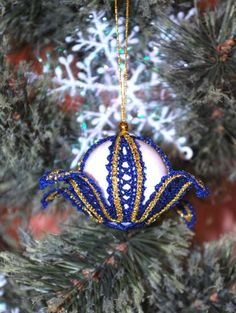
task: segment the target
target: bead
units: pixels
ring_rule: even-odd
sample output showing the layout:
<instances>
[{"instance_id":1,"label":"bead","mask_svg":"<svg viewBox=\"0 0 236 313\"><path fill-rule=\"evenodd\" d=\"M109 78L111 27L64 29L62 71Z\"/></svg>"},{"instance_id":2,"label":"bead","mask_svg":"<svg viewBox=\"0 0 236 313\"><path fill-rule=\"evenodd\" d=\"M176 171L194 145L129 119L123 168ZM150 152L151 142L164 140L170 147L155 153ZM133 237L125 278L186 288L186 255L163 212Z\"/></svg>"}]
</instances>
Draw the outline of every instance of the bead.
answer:
<instances>
[{"instance_id":1,"label":"bead","mask_svg":"<svg viewBox=\"0 0 236 313\"><path fill-rule=\"evenodd\" d=\"M124 121L123 121L119 123L119 128L121 132L127 132L128 130L128 123Z\"/></svg>"}]
</instances>

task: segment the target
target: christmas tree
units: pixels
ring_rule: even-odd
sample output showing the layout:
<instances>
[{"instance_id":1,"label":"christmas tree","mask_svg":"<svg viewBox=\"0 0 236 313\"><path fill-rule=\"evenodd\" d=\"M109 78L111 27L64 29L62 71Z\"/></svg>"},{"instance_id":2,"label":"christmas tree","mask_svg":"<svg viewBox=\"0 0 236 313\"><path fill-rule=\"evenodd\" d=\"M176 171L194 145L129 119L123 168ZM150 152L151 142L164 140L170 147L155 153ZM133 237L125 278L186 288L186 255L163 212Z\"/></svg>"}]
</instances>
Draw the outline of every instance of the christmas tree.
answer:
<instances>
[{"instance_id":1,"label":"christmas tree","mask_svg":"<svg viewBox=\"0 0 236 313\"><path fill-rule=\"evenodd\" d=\"M122 64L117 63L117 21L121 44L125 43L125 18L127 11L127 1L118 1L118 21L114 13L115 1L55 0L1 1L0 96L0 194L0 313L7 313L93 313L179 312L188 313L232 313L236 312L236 278L235 233L226 234L214 241L199 243L194 237L194 230L189 230L196 218L188 201L182 202L182 195L194 186L198 196L207 195L206 184L212 192L207 199L196 201L193 194L186 196L201 210L217 210L217 205L227 203L236 177L236 94L234 88L236 57L236 5L233 0L212 1L130 0L128 41L127 122L134 137L128 135L125 126L121 123L121 136L116 137L120 116L119 80L117 74ZM105 166L111 177L103 191L90 177L100 182L102 159L96 159L89 177L83 173L87 160L101 143L107 145L107 137L111 138ZM154 148L160 182L149 191L148 179L154 169L142 150L151 143L152 148L158 144L162 149ZM44 195L39 188L39 180L42 188L58 183L57 187ZM127 52L120 48L118 53L123 61ZM177 171L173 170L162 151L166 153ZM120 176L117 180L117 166L122 163ZM132 206L139 207L139 212L128 212ZM133 185L125 177L128 173L133 178ZM49 202L53 202L45 211L41 207ZM201 219L197 224L197 239L199 226L204 227ZM120 142L124 150L116 150ZM228 215L224 210L223 223ZM233 224L233 212L229 222ZM107 201L112 205L107 209Z\"/></svg>"}]
</instances>

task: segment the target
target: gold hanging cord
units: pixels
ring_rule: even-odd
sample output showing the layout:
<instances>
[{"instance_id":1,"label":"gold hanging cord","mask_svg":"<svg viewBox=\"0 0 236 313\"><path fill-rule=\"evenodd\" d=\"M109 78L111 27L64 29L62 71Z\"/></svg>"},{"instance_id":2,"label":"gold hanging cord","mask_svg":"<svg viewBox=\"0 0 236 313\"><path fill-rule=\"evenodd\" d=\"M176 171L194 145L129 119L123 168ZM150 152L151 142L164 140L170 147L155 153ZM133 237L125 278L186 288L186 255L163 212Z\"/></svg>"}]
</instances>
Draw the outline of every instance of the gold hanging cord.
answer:
<instances>
[{"instance_id":1,"label":"gold hanging cord","mask_svg":"<svg viewBox=\"0 0 236 313\"><path fill-rule=\"evenodd\" d=\"M124 51L121 47L121 44L119 28L118 4L118 0L115 0L115 13L116 29L117 49L118 60L119 76L120 90L121 104L121 119L120 128L127 128L126 118L126 114L127 92L128 70L128 43L129 21L129 0L124 0L126 1L125 34L125 44ZM124 58L124 62L122 62L121 54L124 54L125 60Z\"/></svg>"}]
</instances>

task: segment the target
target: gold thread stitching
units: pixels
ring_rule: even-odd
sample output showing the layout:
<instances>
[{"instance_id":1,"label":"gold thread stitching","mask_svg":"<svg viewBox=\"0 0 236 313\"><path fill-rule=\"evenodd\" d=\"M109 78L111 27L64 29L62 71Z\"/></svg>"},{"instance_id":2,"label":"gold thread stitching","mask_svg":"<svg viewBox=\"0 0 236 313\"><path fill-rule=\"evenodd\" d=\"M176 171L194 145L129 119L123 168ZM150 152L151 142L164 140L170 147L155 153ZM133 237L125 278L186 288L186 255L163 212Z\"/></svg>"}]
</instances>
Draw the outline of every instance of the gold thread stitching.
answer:
<instances>
[{"instance_id":1,"label":"gold thread stitching","mask_svg":"<svg viewBox=\"0 0 236 313\"><path fill-rule=\"evenodd\" d=\"M137 191L134 206L132 210L132 214L131 218L132 222L136 222L136 216L137 216L140 205L142 192L143 174L142 176L142 166L141 164L139 152L137 146L135 142L132 138L128 133L125 133L124 136L127 141L129 145L134 159L137 172L137 184L136 189Z\"/></svg>"},{"instance_id":2,"label":"gold thread stitching","mask_svg":"<svg viewBox=\"0 0 236 313\"><path fill-rule=\"evenodd\" d=\"M55 199L56 197L61 196L57 191L55 191L46 198L47 201L51 201ZM71 193L65 189L64 188L64 192L68 194L70 198L74 200L77 204L80 204L77 200L73 195L72 193ZM98 220L95 216L93 216L91 212L90 212L86 209L84 209L89 215L91 218L97 222L101 223L103 221Z\"/></svg>"},{"instance_id":3,"label":"gold thread stitching","mask_svg":"<svg viewBox=\"0 0 236 313\"><path fill-rule=\"evenodd\" d=\"M182 218L186 221L189 222L192 220L193 215L190 209L187 205L184 205L184 207L186 211L186 213L184 213L181 209L177 210L177 212L181 217Z\"/></svg>"},{"instance_id":4,"label":"gold thread stitching","mask_svg":"<svg viewBox=\"0 0 236 313\"><path fill-rule=\"evenodd\" d=\"M113 222L117 222L117 220L112 218L108 212L107 211L103 204L102 200L101 200L99 195L95 188L94 187L89 181L87 178L81 177L81 179L83 179L90 187L93 191L95 195L95 197L96 197L103 212L107 219Z\"/></svg>"},{"instance_id":5,"label":"gold thread stitching","mask_svg":"<svg viewBox=\"0 0 236 313\"><path fill-rule=\"evenodd\" d=\"M145 210L142 216L139 220L136 220L136 222L142 222L147 219L149 215L164 191L169 184L170 183L175 179L184 175L178 174L177 175L170 177L165 181L157 192L157 193L154 199L150 202L148 206Z\"/></svg>"},{"instance_id":6,"label":"gold thread stitching","mask_svg":"<svg viewBox=\"0 0 236 313\"><path fill-rule=\"evenodd\" d=\"M184 185L183 186L178 193L164 208L159 212L149 219L146 223L149 224L153 223L153 222L157 219L171 207L173 203L177 201L182 194L191 184L191 182L189 182Z\"/></svg>"},{"instance_id":7,"label":"gold thread stitching","mask_svg":"<svg viewBox=\"0 0 236 313\"><path fill-rule=\"evenodd\" d=\"M123 219L123 211L119 197L118 178L118 158L120 147L120 142L122 134L121 132L120 134L118 134L115 144L114 155L112 161L112 181L113 193L114 203L116 211L117 218L116 222L121 222Z\"/></svg>"},{"instance_id":8,"label":"gold thread stitching","mask_svg":"<svg viewBox=\"0 0 236 313\"><path fill-rule=\"evenodd\" d=\"M47 196L46 201L52 201L58 196L60 196L60 194L56 191L52 193Z\"/></svg>"},{"instance_id":9,"label":"gold thread stitching","mask_svg":"<svg viewBox=\"0 0 236 313\"><path fill-rule=\"evenodd\" d=\"M70 178L70 182L74 189L76 193L85 206L84 210L92 217L100 223L104 222L103 221L103 218L100 216L98 214L94 208L92 206L86 199L80 190L78 185L75 180L71 179Z\"/></svg>"}]
</instances>

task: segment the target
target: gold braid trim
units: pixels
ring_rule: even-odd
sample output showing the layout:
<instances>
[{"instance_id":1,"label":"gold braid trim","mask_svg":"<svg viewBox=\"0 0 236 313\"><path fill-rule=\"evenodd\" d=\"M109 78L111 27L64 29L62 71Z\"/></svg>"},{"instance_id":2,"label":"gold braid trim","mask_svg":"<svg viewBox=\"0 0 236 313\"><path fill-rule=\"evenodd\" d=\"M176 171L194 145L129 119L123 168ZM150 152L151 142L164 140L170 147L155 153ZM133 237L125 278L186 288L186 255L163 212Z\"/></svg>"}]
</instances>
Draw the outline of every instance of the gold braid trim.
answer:
<instances>
[{"instance_id":1,"label":"gold braid trim","mask_svg":"<svg viewBox=\"0 0 236 313\"><path fill-rule=\"evenodd\" d=\"M193 183L189 182L183 185L183 186L178 193L164 208L159 212L150 218L147 222L147 224L151 224L152 223L157 219L164 213L169 210L169 209L179 198L183 193L183 192Z\"/></svg>"},{"instance_id":2,"label":"gold braid trim","mask_svg":"<svg viewBox=\"0 0 236 313\"><path fill-rule=\"evenodd\" d=\"M100 216L98 214L94 208L92 206L86 199L80 189L78 185L75 180L71 179L70 178L70 182L74 189L74 190L79 198L83 203L85 207L84 210L85 211L89 214L91 218L95 219L97 222L101 223L103 222L103 218Z\"/></svg>"},{"instance_id":3,"label":"gold braid trim","mask_svg":"<svg viewBox=\"0 0 236 313\"><path fill-rule=\"evenodd\" d=\"M136 196L134 206L132 210L132 214L131 219L132 222L136 222L136 216L137 216L140 205L142 193L143 175L142 170L142 166L139 152L137 146L137 145L134 140L128 133L124 133L124 136L129 145L134 159L137 172L137 177Z\"/></svg>"},{"instance_id":4,"label":"gold braid trim","mask_svg":"<svg viewBox=\"0 0 236 313\"><path fill-rule=\"evenodd\" d=\"M181 217L182 218L186 221L189 222L192 220L193 215L190 209L187 205L184 205L184 210L185 208L186 212L185 214L181 209L177 210L177 212Z\"/></svg>"},{"instance_id":5,"label":"gold braid trim","mask_svg":"<svg viewBox=\"0 0 236 313\"><path fill-rule=\"evenodd\" d=\"M56 197L63 196L60 194L56 191L51 194L50 193L46 199L48 201L53 201ZM63 189L64 192L68 194L70 198L74 200L79 206L80 204L76 198L74 197L72 193L65 189ZM92 212L91 212L85 208L84 209L89 215L92 219L100 223L103 222L101 221L96 217L92 215ZM73 187L75 188L74 185Z\"/></svg>"},{"instance_id":6,"label":"gold braid trim","mask_svg":"<svg viewBox=\"0 0 236 313\"><path fill-rule=\"evenodd\" d=\"M123 220L123 210L119 196L118 175L118 160L120 148L120 143L122 135L128 143L132 153L134 159L137 172L137 184L136 189L137 191L135 199L134 207L132 210L132 215L131 219L134 223L140 206L142 191L142 185L143 181L142 168L139 152L137 146L135 142L132 138L127 132L128 131L121 131L117 138L115 145L114 154L112 161L112 178L113 194L114 202L117 214L118 217L117 222L119 222Z\"/></svg>"},{"instance_id":7,"label":"gold braid trim","mask_svg":"<svg viewBox=\"0 0 236 313\"><path fill-rule=\"evenodd\" d=\"M120 148L120 144L122 133L120 133L117 137L115 144L114 155L112 161L112 179L113 195L115 208L116 210L117 218L116 222L118 222L118 223L123 221L123 210L121 204L121 202L119 196L118 177L118 157Z\"/></svg>"},{"instance_id":8,"label":"gold braid trim","mask_svg":"<svg viewBox=\"0 0 236 313\"><path fill-rule=\"evenodd\" d=\"M79 178L83 180L89 185L89 186L92 190L103 212L107 219L113 222L117 222L117 219L113 219L107 211L103 204L102 200L101 200L99 195L95 188L94 187L89 181L87 178L81 177Z\"/></svg>"},{"instance_id":9,"label":"gold braid trim","mask_svg":"<svg viewBox=\"0 0 236 313\"><path fill-rule=\"evenodd\" d=\"M52 193L51 193L47 196L46 201L53 201L55 198L60 196L60 194L56 191Z\"/></svg>"},{"instance_id":10,"label":"gold braid trim","mask_svg":"<svg viewBox=\"0 0 236 313\"><path fill-rule=\"evenodd\" d=\"M162 194L165 190L168 185L174 180L179 177L183 177L182 176L181 174L177 174L177 175L169 177L162 185L158 191L154 199L150 202L148 206L144 212L142 216L139 220L136 220L136 222L142 222L146 220L150 214L156 204L159 200Z\"/></svg>"}]
</instances>

